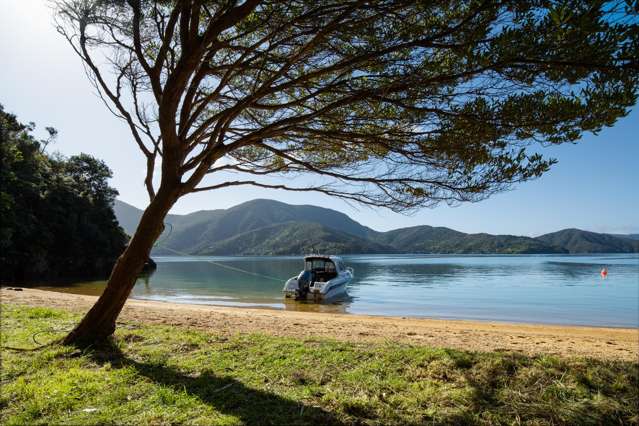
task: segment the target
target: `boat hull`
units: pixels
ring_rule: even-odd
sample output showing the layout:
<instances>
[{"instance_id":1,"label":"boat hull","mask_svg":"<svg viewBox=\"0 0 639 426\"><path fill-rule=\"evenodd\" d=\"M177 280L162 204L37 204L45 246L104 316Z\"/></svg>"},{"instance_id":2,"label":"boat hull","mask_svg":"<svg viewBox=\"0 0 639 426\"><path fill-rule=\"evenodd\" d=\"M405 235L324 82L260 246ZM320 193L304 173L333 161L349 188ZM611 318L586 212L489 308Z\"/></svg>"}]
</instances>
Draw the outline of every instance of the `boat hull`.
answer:
<instances>
[{"instance_id":1,"label":"boat hull","mask_svg":"<svg viewBox=\"0 0 639 426\"><path fill-rule=\"evenodd\" d=\"M305 300L309 301L320 302L334 299L344 295L347 293L347 285L352 279L352 274L347 273L342 276L336 278L325 283L313 283L307 292L304 293L299 291L297 284L297 280L293 279L289 280L286 285L284 291L286 298L292 298L296 300Z\"/></svg>"},{"instance_id":2,"label":"boat hull","mask_svg":"<svg viewBox=\"0 0 639 426\"><path fill-rule=\"evenodd\" d=\"M348 284L352 279L354 275L354 270L349 267L345 267L341 258L337 256L313 255L304 256L305 267L298 276L290 278L285 284L283 290L286 298L292 298L298 300L309 300L319 302L337 298L346 294L346 288Z\"/></svg>"}]
</instances>

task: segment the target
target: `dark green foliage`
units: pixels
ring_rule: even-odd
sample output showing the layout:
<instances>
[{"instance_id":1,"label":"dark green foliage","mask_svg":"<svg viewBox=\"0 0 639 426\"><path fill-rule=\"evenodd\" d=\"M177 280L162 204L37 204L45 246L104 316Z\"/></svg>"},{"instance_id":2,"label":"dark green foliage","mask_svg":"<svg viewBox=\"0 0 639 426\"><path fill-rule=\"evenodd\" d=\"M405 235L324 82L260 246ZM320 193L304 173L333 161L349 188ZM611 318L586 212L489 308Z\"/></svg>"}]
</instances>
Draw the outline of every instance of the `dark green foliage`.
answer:
<instances>
[{"instance_id":1,"label":"dark green foliage","mask_svg":"<svg viewBox=\"0 0 639 426\"><path fill-rule=\"evenodd\" d=\"M15 116L5 112L0 105L0 212L2 219L0 226L0 279L4 282L20 282L44 279L59 279L81 277L105 277L126 244L126 236L118 225L111 206L118 192L108 186L107 179L111 177L111 171L103 162L85 154L66 158L46 154L43 148L49 141L38 141L32 136L33 124L27 126L18 122ZM50 135L55 137L55 130L48 129Z\"/></svg>"},{"instance_id":2,"label":"dark green foliage","mask_svg":"<svg viewBox=\"0 0 639 426\"><path fill-rule=\"evenodd\" d=\"M626 253L639 252L639 242L631 237L633 236L625 237L590 232L577 229L565 229L560 231L543 235L536 238L547 244L565 248L571 253Z\"/></svg>"}]
</instances>

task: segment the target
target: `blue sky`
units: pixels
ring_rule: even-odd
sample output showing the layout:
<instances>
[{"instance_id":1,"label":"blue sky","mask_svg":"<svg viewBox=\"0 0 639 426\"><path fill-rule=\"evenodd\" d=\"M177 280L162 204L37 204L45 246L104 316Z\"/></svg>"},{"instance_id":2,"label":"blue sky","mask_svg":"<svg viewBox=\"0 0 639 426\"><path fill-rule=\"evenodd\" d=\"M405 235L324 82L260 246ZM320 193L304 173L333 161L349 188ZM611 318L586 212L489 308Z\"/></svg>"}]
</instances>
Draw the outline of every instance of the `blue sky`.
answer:
<instances>
[{"instance_id":1,"label":"blue sky","mask_svg":"<svg viewBox=\"0 0 639 426\"><path fill-rule=\"evenodd\" d=\"M598 135L587 134L578 144L553 147L542 152L559 160L552 170L538 180L521 184L511 190L478 203L450 207L443 205L433 209L424 209L409 216L401 215L385 210L350 205L340 200L323 196L248 188L223 190L189 195L178 202L173 213L185 213L205 209L226 208L254 198L270 198L294 204L314 204L342 211L360 222L377 230L424 224L449 227L466 232L504 233L534 236L568 227L575 227L598 232L639 233L639 108L635 107L630 115L618 121L615 127L606 129ZM15 113L22 122L34 121L41 132L46 125L56 127L61 135L53 148L68 156L84 151L104 160L115 171L111 184L119 190L122 200L143 208L148 200L143 186L144 162L125 126L107 111L88 82L80 61L53 28L49 11L44 0L0 0L0 59L0 101L8 111Z\"/></svg>"}]
</instances>

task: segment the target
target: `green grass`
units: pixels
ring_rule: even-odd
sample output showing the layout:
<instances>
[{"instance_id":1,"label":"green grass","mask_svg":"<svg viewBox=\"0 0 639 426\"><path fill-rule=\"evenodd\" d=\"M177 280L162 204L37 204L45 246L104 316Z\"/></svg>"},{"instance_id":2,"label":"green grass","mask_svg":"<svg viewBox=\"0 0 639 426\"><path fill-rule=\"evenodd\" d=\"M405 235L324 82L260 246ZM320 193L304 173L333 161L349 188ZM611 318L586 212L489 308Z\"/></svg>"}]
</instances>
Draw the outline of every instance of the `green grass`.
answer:
<instances>
[{"instance_id":1,"label":"green grass","mask_svg":"<svg viewBox=\"0 0 639 426\"><path fill-rule=\"evenodd\" d=\"M194 329L121 323L111 346L85 350L55 345L33 352L8 351L4 346L27 347L46 342L62 335L79 317L60 310L2 305L1 342L3 347L0 383L0 423L4 425L22 424L279 424L503 424L636 424L639 420L638 363L608 362L584 359L563 359L551 356L530 357L508 352L480 353L393 344L348 343L322 339L290 339L255 334L227 337Z\"/></svg>"}]
</instances>

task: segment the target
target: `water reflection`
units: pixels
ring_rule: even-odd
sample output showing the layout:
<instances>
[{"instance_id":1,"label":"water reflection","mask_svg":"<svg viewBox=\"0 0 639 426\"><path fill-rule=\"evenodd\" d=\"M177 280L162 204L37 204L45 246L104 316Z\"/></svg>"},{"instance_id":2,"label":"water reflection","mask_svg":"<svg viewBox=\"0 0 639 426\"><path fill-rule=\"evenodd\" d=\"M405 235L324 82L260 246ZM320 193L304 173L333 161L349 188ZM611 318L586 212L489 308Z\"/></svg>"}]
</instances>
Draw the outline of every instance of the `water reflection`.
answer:
<instances>
[{"instance_id":1,"label":"water reflection","mask_svg":"<svg viewBox=\"0 0 639 426\"><path fill-rule=\"evenodd\" d=\"M347 299L324 304L305 303L284 299L281 290L286 279L297 274L303 267L301 257L163 257L156 259L158 267L154 274L141 277L133 290L132 297L151 300L247 307L262 307L300 311L436 317L623 326L639 326L639 255L616 255L604 256L346 256L345 263L355 269L355 278L349 286ZM76 283L58 290L89 294L100 294L105 282ZM610 271L607 280L601 280L599 272L605 264Z\"/></svg>"},{"instance_id":2,"label":"water reflection","mask_svg":"<svg viewBox=\"0 0 639 426\"><path fill-rule=\"evenodd\" d=\"M42 285L36 286L38 289L45 290L76 294L81 294L88 295L97 296L101 295L106 285L106 281L91 281L87 282L80 282L61 285Z\"/></svg>"},{"instance_id":3,"label":"water reflection","mask_svg":"<svg viewBox=\"0 0 639 426\"><path fill-rule=\"evenodd\" d=\"M285 310L299 311L304 312L335 313L347 313L347 307L354 299L348 295L346 295L337 299L333 299L328 302L316 303L308 301L297 301L293 299L284 299L283 305Z\"/></svg>"}]
</instances>

